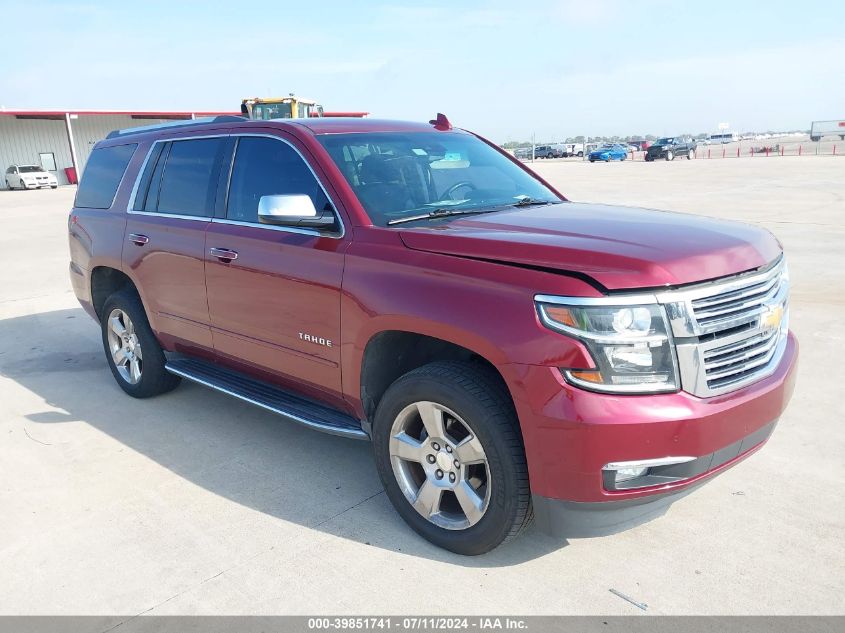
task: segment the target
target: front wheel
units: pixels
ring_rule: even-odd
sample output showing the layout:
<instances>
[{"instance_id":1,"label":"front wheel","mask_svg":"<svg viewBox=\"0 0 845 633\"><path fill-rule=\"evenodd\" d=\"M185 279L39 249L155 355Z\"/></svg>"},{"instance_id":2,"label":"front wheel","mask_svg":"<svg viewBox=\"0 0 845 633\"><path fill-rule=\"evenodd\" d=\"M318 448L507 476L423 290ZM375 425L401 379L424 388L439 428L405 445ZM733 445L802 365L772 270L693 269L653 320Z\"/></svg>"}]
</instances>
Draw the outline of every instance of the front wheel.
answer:
<instances>
[{"instance_id":1,"label":"front wheel","mask_svg":"<svg viewBox=\"0 0 845 633\"><path fill-rule=\"evenodd\" d=\"M491 371L471 363L446 361L432 363L408 373L392 384L379 403L373 426L373 443L377 468L387 494L397 511L411 528L435 545L459 554L476 555L486 553L521 532L533 518L526 460L514 407L501 380Z\"/></svg>"},{"instance_id":2,"label":"front wheel","mask_svg":"<svg viewBox=\"0 0 845 633\"><path fill-rule=\"evenodd\" d=\"M694 150L689 150L687 155L687 159L690 160L691 160L695 157Z\"/></svg>"},{"instance_id":3,"label":"front wheel","mask_svg":"<svg viewBox=\"0 0 845 633\"><path fill-rule=\"evenodd\" d=\"M114 377L120 387L130 396L140 398L155 396L172 390L179 384L180 378L168 372L165 368L166 359L162 350L149 325L142 303L136 294L128 290L121 290L111 295L105 302L101 315L102 340L108 363Z\"/></svg>"},{"instance_id":4,"label":"front wheel","mask_svg":"<svg viewBox=\"0 0 845 633\"><path fill-rule=\"evenodd\" d=\"M674 154L671 150L666 152L666 161L670 161L674 160Z\"/></svg>"}]
</instances>

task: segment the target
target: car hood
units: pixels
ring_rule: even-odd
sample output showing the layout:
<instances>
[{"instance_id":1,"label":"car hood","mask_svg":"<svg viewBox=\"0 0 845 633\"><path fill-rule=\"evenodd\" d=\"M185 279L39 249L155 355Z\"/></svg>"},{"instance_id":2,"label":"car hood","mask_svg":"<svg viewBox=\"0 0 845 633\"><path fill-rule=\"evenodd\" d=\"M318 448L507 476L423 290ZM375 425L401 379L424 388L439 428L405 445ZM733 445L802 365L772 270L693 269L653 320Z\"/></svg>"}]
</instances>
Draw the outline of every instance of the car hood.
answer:
<instances>
[{"instance_id":1,"label":"car hood","mask_svg":"<svg viewBox=\"0 0 845 633\"><path fill-rule=\"evenodd\" d=\"M587 275L607 289L616 290L681 285L725 276L760 267L774 260L782 253L779 243L768 231L750 225L698 216L654 210L603 205L565 202L552 205L508 210L453 220L435 227L421 227L399 231L402 241L410 249L490 261L545 268Z\"/></svg>"}]
</instances>

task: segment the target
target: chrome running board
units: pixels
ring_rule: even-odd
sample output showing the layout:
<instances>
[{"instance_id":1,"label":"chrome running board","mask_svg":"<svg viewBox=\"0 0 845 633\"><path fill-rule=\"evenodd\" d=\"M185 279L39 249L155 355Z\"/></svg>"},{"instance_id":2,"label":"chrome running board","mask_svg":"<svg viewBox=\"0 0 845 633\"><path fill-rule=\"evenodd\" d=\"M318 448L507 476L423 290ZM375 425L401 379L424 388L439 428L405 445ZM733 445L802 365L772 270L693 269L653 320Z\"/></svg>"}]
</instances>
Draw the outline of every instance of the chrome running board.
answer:
<instances>
[{"instance_id":1,"label":"chrome running board","mask_svg":"<svg viewBox=\"0 0 845 633\"><path fill-rule=\"evenodd\" d=\"M369 439L368 434L363 430L361 421L340 411L312 401L246 375L206 361L184 357L180 357L167 360L165 368L170 373L234 397L289 419L302 425L319 431L343 437L365 440Z\"/></svg>"}]
</instances>

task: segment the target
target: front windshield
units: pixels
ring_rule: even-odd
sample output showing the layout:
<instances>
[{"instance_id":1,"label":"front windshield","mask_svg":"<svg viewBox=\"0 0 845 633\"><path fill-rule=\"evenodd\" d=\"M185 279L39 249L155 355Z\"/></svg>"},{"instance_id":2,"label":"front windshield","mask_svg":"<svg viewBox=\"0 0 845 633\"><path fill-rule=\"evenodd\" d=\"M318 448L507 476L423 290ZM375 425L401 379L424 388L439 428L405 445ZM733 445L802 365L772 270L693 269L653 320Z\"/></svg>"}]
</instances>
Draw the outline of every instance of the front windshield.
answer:
<instances>
[{"instance_id":1,"label":"front windshield","mask_svg":"<svg viewBox=\"0 0 845 633\"><path fill-rule=\"evenodd\" d=\"M375 225L384 226L406 217L422 215L432 211L447 209L455 212L493 209L522 202L559 202L560 198L516 164L468 132L427 132L393 132L320 135L319 139L347 180Z\"/></svg>"},{"instance_id":2,"label":"front windshield","mask_svg":"<svg viewBox=\"0 0 845 633\"><path fill-rule=\"evenodd\" d=\"M42 172L45 170L39 166L19 166L19 173L29 173Z\"/></svg>"},{"instance_id":3,"label":"front windshield","mask_svg":"<svg viewBox=\"0 0 845 633\"><path fill-rule=\"evenodd\" d=\"M654 144L657 145L668 145L672 144L674 139L672 138L661 138Z\"/></svg>"}]
</instances>

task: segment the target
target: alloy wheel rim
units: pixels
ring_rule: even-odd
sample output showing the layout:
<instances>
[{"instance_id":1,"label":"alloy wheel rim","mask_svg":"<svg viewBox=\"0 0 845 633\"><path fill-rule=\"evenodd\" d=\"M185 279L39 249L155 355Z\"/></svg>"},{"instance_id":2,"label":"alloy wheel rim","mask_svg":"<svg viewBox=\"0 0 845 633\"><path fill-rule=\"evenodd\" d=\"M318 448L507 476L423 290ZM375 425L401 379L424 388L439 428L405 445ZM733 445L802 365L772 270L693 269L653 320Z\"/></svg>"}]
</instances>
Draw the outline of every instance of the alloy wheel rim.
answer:
<instances>
[{"instance_id":1,"label":"alloy wheel rim","mask_svg":"<svg viewBox=\"0 0 845 633\"><path fill-rule=\"evenodd\" d=\"M116 307L109 315L107 323L107 329L109 348L113 362L122 379L129 384L135 385L141 380L143 368L143 359L141 346L133 323L128 314Z\"/></svg>"},{"instance_id":2,"label":"alloy wheel rim","mask_svg":"<svg viewBox=\"0 0 845 633\"><path fill-rule=\"evenodd\" d=\"M480 521L489 506L491 491L491 480L489 464L480 441L471 428L461 417L443 405L428 401L421 401L409 405L400 412L394 421L390 434L389 452L394 476L405 498L420 515L438 527L451 530L467 529Z\"/></svg>"}]
</instances>

